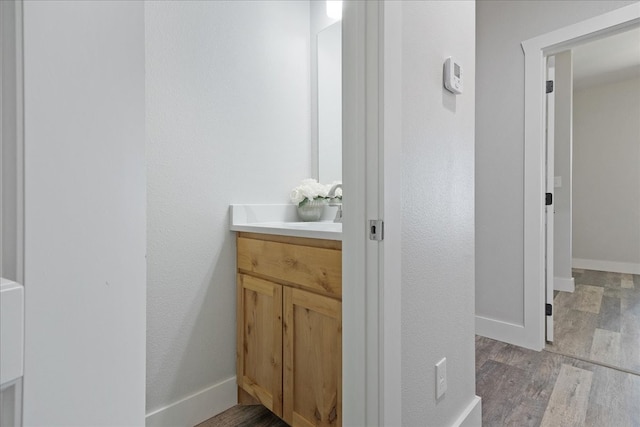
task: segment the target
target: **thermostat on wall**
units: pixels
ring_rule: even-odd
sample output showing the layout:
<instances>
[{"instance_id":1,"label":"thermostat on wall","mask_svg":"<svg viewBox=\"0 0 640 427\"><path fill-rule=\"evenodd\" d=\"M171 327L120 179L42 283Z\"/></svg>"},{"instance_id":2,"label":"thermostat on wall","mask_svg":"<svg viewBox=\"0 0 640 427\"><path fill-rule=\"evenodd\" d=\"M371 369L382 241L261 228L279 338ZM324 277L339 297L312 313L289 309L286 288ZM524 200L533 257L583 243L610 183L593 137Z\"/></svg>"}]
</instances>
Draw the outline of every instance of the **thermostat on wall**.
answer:
<instances>
[{"instance_id":1,"label":"thermostat on wall","mask_svg":"<svg viewBox=\"0 0 640 427\"><path fill-rule=\"evenodd\" d=\"M459 63L455 62L452 57L448 57L445 61L444 66L444 85L446 89L455 94L461 94L463 89L462 69Z\"/></svg>"}]
</instances>

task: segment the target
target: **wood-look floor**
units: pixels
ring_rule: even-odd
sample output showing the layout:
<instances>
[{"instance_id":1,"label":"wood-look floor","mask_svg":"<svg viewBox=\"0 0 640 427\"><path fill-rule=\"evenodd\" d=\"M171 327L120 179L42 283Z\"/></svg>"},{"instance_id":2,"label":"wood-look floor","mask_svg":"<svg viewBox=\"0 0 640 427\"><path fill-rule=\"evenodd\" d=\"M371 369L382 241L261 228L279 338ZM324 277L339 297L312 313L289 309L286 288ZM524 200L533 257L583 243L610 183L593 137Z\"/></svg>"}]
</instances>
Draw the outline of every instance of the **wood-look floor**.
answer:
<instances>
[{"instance_id":1,"label":"wood-look floor","mask_svg":"<svg viewBox=\"0 0 640 427\"><path fill-rule=\"evenodd\" d=\"M554 298L554 342L545 346L548 351L609 365L640 374L640 275L574 269L573 273L575 280L576 288L574 292L557 292Z\"/></svg>"},{"instance_id":2,"label":"wood-look floor","mask_svg":"<svg viewBox=\"0 0 640 427\"><path fill-rule=\"evenodd\" d=\"M546 351L538 352L482 337L476 337L476 393L482 398L483 426L569 426L640 427L640 376Z\"/></svg>"},{"instance_id":3,"label":"wood-look floor","mask_svg":"<svg viewBox=\"0 0 640 427\"><path fill-rule=\"evenodd\" d=\"M237 405L224 412L196 426L197 427L289 427L286 423L272 413L262 405Z\"/></svg>"},{"instance_id":4,"label":"wood-look floor","mask_svg":"<svg viewBox=\"0 0 640 427\"><path fill-rule=\"evenodd\" d=\"M537 426L550 427L640 427L640 376L558 354L545 351L538 352L482 337L476 337L476 394L482 398L483 427L511 426L516 427ZM236 406L204 422L196 427L226 427L237 426L250 427L287 427L285 423L262 406Z\"/></svg>"},{"instance_id":5,"label":"wood-look floor","mask_svg":"<svg viewBox=\"0 0 640 427\"><path fill-rule=\"evenodd\" d=\"M582 270L573 270L577 289L574 293L558 292L554 299L555 328L555 341L546 351L538 352L482 337L476 337L476 392L482 399L483 427L511 426L518 427L531 426L554 427L559 426L640 427L640 376L597 364L614 365L640 374L640 276ZM204 422L196 427L287 427L286 423L262 406L236 406ZM579 358L597 362L592 364Z\"/></svg>"}]
</instances>

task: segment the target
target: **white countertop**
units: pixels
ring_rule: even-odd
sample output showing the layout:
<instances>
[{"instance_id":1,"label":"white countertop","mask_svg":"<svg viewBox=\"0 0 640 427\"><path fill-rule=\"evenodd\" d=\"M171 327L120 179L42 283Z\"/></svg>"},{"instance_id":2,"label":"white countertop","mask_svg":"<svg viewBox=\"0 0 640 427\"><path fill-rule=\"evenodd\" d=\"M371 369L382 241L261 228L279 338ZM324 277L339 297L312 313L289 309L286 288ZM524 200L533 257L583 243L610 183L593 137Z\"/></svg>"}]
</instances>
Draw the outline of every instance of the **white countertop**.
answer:
<instances>
[{"instance_id":1,"label":"white countertop","mask_svg":"<svg viewBox=\"0 0 640 427\"><path fill-rule=\"evenodd\" d=\"M295 205L291 204L276 204L274 205L230 205L230 230L297 237L313 238L331 240L342 240L342 224L332 222L335 215L335 208L327 208L321 221L315 222L299 222Z\"/></svg>"}]
</instances>

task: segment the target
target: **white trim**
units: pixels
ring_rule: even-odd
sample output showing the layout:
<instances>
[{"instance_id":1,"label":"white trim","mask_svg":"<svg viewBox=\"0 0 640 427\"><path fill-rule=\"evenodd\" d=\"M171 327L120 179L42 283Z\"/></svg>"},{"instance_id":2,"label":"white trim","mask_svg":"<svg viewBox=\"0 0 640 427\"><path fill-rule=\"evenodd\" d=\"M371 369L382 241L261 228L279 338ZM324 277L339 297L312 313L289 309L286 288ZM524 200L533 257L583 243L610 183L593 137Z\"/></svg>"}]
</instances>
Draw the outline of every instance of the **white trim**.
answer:
<instances>
[{"instance_id":1,"label":"white trim","mask_svg":"<svg viewBox=\"0 0 640 427\"><path fill-rule=\"evenodd\" d=\"M575 281L573 277L569 278L554 277L554 291L574 292L575 288Z\"/></svg>"},{"instance_id":2,"label":"white trim","mask_svg":"<svg viewBox=\"0 0 640 427\"><path fill-rule=\"evenodd\" d=\"M479 396L475 396L471 402L460 416L452 425L452 427L482 427L482 418L481 399Z\"/></svg>"},{"instance_id":3,"label":"white trim","mask_svg":"<svg viewBox=\"0 0 640 427\"><path fill-rule=\"evenodd\" d=\"M343 291L343 426L401 425L401 355L400 336L401 320L399 287L400 279L400 264L395 257L400 255L400 234L399 230L400 206L395 197L397 192L391 190L386 197L385 188L394 184L401 174L399 150L389 153L394 148L385 145L385 137L389 137L390 144L399 144L399 139L391 141L391 135L397 135L400 125L399 119L387 130L384 115L387 111L395 112L397 99L393 98L388 107L382 99L386 96L384 74L385 36L384 29L386 2L344 2L343 27L343 154L343 178L346 194L352 195L344 199L343 234L343 283L350 283ZM368 240L368 223L369 219L383 219L385 223L385 240L381 242Z\"/></svg>"},{"instance_id":4,"label":"white trim","mask_svg":"<svg viewBox=\"0 0 640 427\"><path fill-rule=\"evenodd\" d=\"M381 44L384 51L383 64L383 113L384 119L383 142L383 191L385 231L382 259L383 277L381 289L383 347L382 364L382 377L383 390L380 404L383 414L380 425L387 426L402 426L402 352L401 333L402 329L401 308L401 227L402 213L401 192L397 191L402 179L402 35L402 2L386 1L383 4L384 18L383 29L384 39Z\"/></svg>"},{"instance_id":5,"label":"white trim","mask_svg":"<svg viewBox=\"0 0 640 427\"><path fill-rule=\"evenodd\" d=\"M175 427L179 426L190 427L198 424L232 407L237 404L237 390L236 377L234 376L219 383L184 398L178 401L159 409L153 411L147 414L145 423L146 427Z\"/></svg>"},{"instance_id":6,"label":"white trim","mask_svg":"<svg viewBox=\"0 0 640 427\"><path fill-rule=\"evenodd\" d=\"M343 37L342 41L343 77L343 192L351 196L343 198L343 283L350 283L343 290L343 344L342 367L343 425L348 426L364 425L366 417L366 382L365 363L367 355L365 334L366 326L365 312L366 290L364 278L365 254L365 244L362 234L364 227L362 223L365 217L364 206L365 193L363 172L364 144L364 95L365 91L364 82L360 76L364 75L364 57L365 35L364 3L359 2L343 2Z\"/></svg>"},{"instance_id":7,"label":"white trim","mask_svg":"<svg viewBox=\"0 0 640 427\"><path fill-rule=\"evenodd\" d=\"M640 275L640 263L632 263L618 262L603 260L597 260L572 258L572 267L575 268L593 270L629 274L633 274Z\"/></svg>"},{"instance_id":8,"label":"white trim","mask_svg":"<svg viewBox=\"0 0 640 427\"><path fill-rule=\"evenodd\" d=\"M534 350L539 351L543 349L543 345L539 345L529 346L529 343L526 338L524 325L511 323L495 319L488 318L480 316L475 316L475 326L476 334L482 336L492 339L509 343L518 346L530 348Z\"/></svg>"},{"instance_id":9,"label":"white trim","mask_svg":"<svg viewBox=\"0 0 640 427\"><path fill-rule=\"evenodd\" d=\"M24 284L24 238L25 232L24 221L25 217L24 212L24 166L25 164L24 157L24 70L23 15L23 0L16 0L15 5L16 22L15 20L16 39L16 119L17 179L16 222L17 230L16 253L16 278L18 282Z\"/></svg>"},{"instance_id":10,"label":"white trim","mask_svg":"<svg viewBox=\"0 0 640 427\"><path fill-rule=\"evenodd\" d=\"M640 24L640 2L604 14L522 42L522 46L525 56L525 131L524 158L525 162L524 179L524 311L523 346L534 349L544 346L544 233L544 212L543 193L545 174L543 129L544 121L544 96L545 56L555 53L602 36L624 31Z\"/></svg>"},{"instance_id":11,"label":"white trim","mask_svg":"<svg viewBox=\"0 0 640 427\"><path fill-rule=\"evenodd\" d=\"M380 23L382 7L378 2L349 1L344 3L343 20L343 173L344 193L351 195L343 200L343 283L349 283L343 289L343 348L342 365L343 426L379 425L382 411L382 348L380 310L381 255L383 246L377 241L369 241L367 219L381 219L382 190L380 186L382 158L380 150L382 122L380 107L380 86L381 34Z\"/></svg>"},{"instance_id":12,"label":"white trim","mask_svg":"<svg viewBox=\"0 0 640 427\"><path fill-rule=\"evenodd\" d=\"M524 177L524 305L523 346L529 348L540 347L544 339L544 319L541 308L544 303L545 270L544 261L545 230L544 219L544 206L543 199L545 175L545 154L543 137L544 117L544 93L541 83L545 75L545 69L544 58L540 49L528 52L527 45L523 44L525 55L525 135L524 154L525 160Z\"/></svg>"},{"instance_id":13,"label":"white trim","mask_svg":"<svg viewBox=\"0 0 640 427\"><path fill-rule=\"evenodd\" d=\"M383 19L383 2L369 2L365 8L365 91L364 95L365 107L365 149L362 167L365 191L365 227L361 236L365 241L365 245L366 321L366 379L367 391L365 407L366 411L365 425L370 426L380 425L383 418L383 348L382 307L383 301L380 296L383 282L383 242L373 241L368 238L368 220L373 219L383 219L382 212L384 196L382 187L384 156L382 149L384 124L382 107L383 103L382 78L382 44L383 33L381 23Z\"/></svg>"}]
</instances>

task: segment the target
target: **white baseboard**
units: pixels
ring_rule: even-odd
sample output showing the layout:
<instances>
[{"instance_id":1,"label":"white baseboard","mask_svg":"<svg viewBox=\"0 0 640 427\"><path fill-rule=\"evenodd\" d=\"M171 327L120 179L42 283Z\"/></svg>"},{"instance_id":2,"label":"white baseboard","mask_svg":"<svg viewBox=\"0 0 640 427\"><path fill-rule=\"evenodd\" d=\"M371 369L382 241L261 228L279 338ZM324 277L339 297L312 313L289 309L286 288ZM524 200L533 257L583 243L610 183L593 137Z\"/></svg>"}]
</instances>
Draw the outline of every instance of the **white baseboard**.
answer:
<instances>
[{"instance_id":1,"label":"white baseboard","mask_svg":"<svg viewBox=\"0 0 640 427\"><path fill-rule=\"evenodd\" d=\"M481 399L479 396L475 396L471 403L467 407L461 415L454 423L452 427L482 427L482 412Z\"/></svg>"},{"instance_id":2,"label":"white baseboard","mask_svg":"<svg viewBox=\"0 0 640 427\"><path fill-rule=\"evenodd\" d=\"M520 325L475 315L475 328L476 334L481 336L538 351L542 350L541 343L533 342L527 339L527 335L525 331L524 325Z\"/></svg>"},{"instance_id":3,"label":"white baseboard","mask_svg":"<svg viewBox=\"0 0 640 427\"><path fill-rule=\"evenodd\" d=\"M575 290L575 281L573 277L569 278L554 277L554 290L559 291L570 292L574 292Z\"/></svg>"},{"instance_id":4,"label":"white baseboard","mask_svg":"<svg viewBox=\"0 0 640 427\"><path fill-rule=\"evenodd\" d=\"M162 408L156 410L147 414L145 423L146 427L176 427L180 426L191 427L200 423L224 411L237 404L237 389L236 378L235 376L221 382Z\"/></svg>"},{"instance_id":5,"label":"white baseboard","mask_svg":"<svg viewBox=\"0 0 640 427\"><path fill-rule=\"evenodd\" d=\"M612 272L628 274L640 274L640 263L628 263L598 260L582 259L573 258L572 263L572 267L575 268L592 270Z\"/></svg>"}]
</instances>

